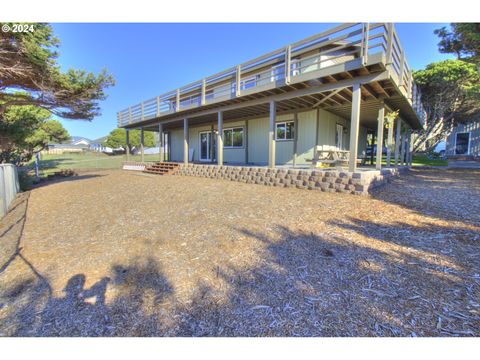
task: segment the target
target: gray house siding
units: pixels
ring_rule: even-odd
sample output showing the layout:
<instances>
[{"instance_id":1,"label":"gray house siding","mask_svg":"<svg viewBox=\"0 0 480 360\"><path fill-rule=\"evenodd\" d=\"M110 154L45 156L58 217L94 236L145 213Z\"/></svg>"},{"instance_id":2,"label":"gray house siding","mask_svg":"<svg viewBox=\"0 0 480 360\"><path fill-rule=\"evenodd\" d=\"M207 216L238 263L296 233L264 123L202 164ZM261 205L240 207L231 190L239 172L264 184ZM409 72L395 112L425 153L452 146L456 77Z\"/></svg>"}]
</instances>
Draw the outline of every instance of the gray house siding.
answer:
<instances>
[{"instance_id":1,"label":"gray house siding","mask_svg":"<svg viewBox=\"0 0 480 360\"><path fill-rule=\"evenodd\" d=\"M336 126L341 125L344 129L341 148L349 150L350 122L328 111L320 109L305 111L297 113L298 120L297 139L297 148L295 161L296 165L309 165L313 156L313 152L316 145L336 146ZM224 148L224 162L235 164L248 162L249 164L264 165L268 164L268 145L269 119L264 117L224 123L224 129L241 126L244 130L244 146L240 148ZM275 161L277 165L293 165L295 143L293 139L276 141L276 157ZM189 150L193 155L193 161L197 162L201 160L199 156L200 148L200 133L204 131L211 131L211 124L198 126L190 126L189 131ZM176 129L171 131L171 161L183 161L183 129ZM365 153L367 129L360 125L359 136L358 154L361 155ZM277 115L276 122L282 122L294 121L294 113ZM213 124L216 132L218 124Z\"/></svg>"},{"instance_id":2,"label":"gray house siding","mask_svg":"<svg viewBox=\"0 0 480 360\"><path fill-rule=\"evenodd\" d=\"M452 131L447 138L446 147L446 156L463 155L472 155L477 157L480 156L480 119L479 121L468 123L470 124L460 124L455 127ZM467 144L464 143L468 140Z\"/></svg>"}]
</instances>

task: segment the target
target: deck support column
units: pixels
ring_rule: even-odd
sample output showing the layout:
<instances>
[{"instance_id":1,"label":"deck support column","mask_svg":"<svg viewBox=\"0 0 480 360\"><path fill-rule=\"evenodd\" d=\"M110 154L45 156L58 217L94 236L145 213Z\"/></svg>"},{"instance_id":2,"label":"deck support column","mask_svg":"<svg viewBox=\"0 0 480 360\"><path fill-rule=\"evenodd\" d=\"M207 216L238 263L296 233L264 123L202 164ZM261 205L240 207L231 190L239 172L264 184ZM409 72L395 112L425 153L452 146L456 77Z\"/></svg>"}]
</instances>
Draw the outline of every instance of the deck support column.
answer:
<instances>
[{"instance_id":1,"label":"deck support column","mask_svg":"<svg viewBox=\"0 0 480 360\"><path fill-rule=\"evenodd\" d=\"M223 166L223 147L224 149L223 140L224 135L223 130L223 112L219 110L218 115L218 121L217 148L217 165L221 166L222 164Z\"/></svg>"},{"instance_id":2,"label":"deck support column","mask_svg":"<svg viewBox=\"0 0 480 360\"><path fill-rule=\"evenodd\" d=\"M275 168L275 157L276 159L275 152L275 144L276 146L275 139L275 133L276 111L276 105L275 101L270 101L270 106L269 129L269 145L268 162L268 166L271 168Z\"/></svg>"},{"instance_id":3,"label":"deck support column","mask_svg":"<svg viewBox=\"0 0 480 360\"><path fill-rule=\"evenodd\" d=\"M408 129L407 142L407 147L406 160L406 164L407 166L411 166L411 136L412 134L411 129Z\"/></svg>"},{"instance_id":4,"label":"deck support column","mask_svg":"<svg viewBox=\"0 0 480 360\"><path fill-rule=\"evenodd\" d=\"M127 128L126 133L126 160L129 161L130 159L130 152L129 143L130 145L129 140L129 131Z\"/></svg>"},{"instance_id":5,"label":"deck support column","mask_svg":"<svg viewBox=\"0 0 480 360\"><path fill-rule=\"evenodd\" d=\"M401 154L400 165L404 166L405 165L406 147L407 143L406 145L407 132L405 129L402 134L401 141Z\"/></svg>"},{"instance_id":6,"label":"deck support column","mask_svg":"<svg viewBox=\"0 0 480 360\"><path fill-rule=\"evenodd\" d=\"M356 164L358 148L359 123L360 117L360 111L361 95L360 84L354 84L353 87L352 104L351 113L350 136L350 144L349 151L350 149L349 162L349 171L352 172L356 171L357 164Z\"/></svg>"},{"instance_id":7,"label":"deck support column","mask_svg":"<svg viewBox=\"0 0 480 360\"><path fill-rule=\"evenodd\" d=\"M381 99L379 105L378 115L377 122L378 120L377 131L377 143L376 164L376 168L377 170L381 170L382 161L383 145L384 122L384 118L385 106L384 101L385 100Z\"/></svg>"},{"instance_id":8,"label":"deck support column","mask_svg":"<svg viewBox=\"0 0 480 360\"><path fill-rule=\"evenodd\" d=\"M144 162L144 131L142 126L140 136L140 142L141 158L141 162Z\"/></svg>"},{"instance_id":9,"label":"deck support column","mask_svg":"<svg viewBox=\"0 0 480 360\"><path fill-rule=\"evenodd\" d=\"M189 162L189 141L188 137L189 133L188 124L188 119L186 118L184 118L184 161L184 165L187 166Z\"/></svg>"},{"instance_id":10,"label":"deck support column","mask_svg":"<svg viewBox=\"0 0 480 360\"><path fill-rule=\"evenodd\" d=\"M391 160L393 148L393 131L394 123L392 120L392 123L388 124L387 144L387 150L386 163L387 167L390 167L391 165Z\"/></svg>"},{"instance_id":11,"label":"deck support column","mask_svg":"<svg viewBox=\"0 0 480 360\"><path fill-rule=\"evenodd\" d=\"M296 166L296 162L298 150L298 114L296 111L294 114L294 133L293 152L293 167L295 168ZM318 114L318 108L317 110L317 116ZM318 140L316 144L317 146L318 144ZM318 133L318 128L317 130L317 135ZM318 120L318 115L317 118Z\"/></svg>"},{"instance_id":12,"label":"deck support column","mask_svg":"<svg viewBox=\"0 0 480 360\"><path fill-rule=\"evenodd\" d=\"M165 160L164 151L164 143L163 128L163 124L159 124L158 128L159 134L159 158L160 162L163 162Z\"/></svg>"},{"instance_id":13,"label":"deck support column","mask_svg":"<svg viewBox=\"0 0 480 360\"><path fill-rule=\"evenodd\" d=\"M397 166L399 165L399 161L400 151L399 153L400 148L400 144L401 128L401 124L402 120L400 118L398 119L397 120L396 129L395 146L394 165Z\"/></svg>"}]
</instances>

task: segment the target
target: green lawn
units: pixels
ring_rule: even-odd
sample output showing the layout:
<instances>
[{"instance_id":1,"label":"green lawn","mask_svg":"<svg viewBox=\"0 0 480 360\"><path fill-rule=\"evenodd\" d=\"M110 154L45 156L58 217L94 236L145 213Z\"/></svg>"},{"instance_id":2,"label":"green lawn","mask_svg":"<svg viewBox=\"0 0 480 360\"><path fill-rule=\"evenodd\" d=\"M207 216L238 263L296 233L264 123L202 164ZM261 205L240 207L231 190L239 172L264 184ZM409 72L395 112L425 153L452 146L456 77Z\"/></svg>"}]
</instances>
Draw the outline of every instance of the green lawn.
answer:
<instances>
[{"instance_id":1,"label":"green lawn","mask_svg":"<svg viewBox=\"0 0 480 360\"><path fill-rule=\"evenodd\" d=\"M447 160L439 159L428 159L427 155L423 155L417 154L419 155L414 155L413 158L412 165L415 166L445 166L449 165Z\"/></svg>"},{"instance_id":2,"label":"green lawn","mask_svg":"<svg viewBox=\"0 0 480 360\"><path fill-rule=\"evenodd\" d=\"M71 169L75 170L88 169L120 169L123 161L126 161L126 155L113 155L111 156L101 153L88 152L80 154L75 153L65 154L43 154L39 165L41 176L45 176L56 171L63 169ZM159 154L145 154L145 161L159 161ZM130 155L130 161L141 161L141 156L139 155ZM34 160L33 159L29 164L32 168L34 164Z\"/></svg>"},{"instance_id":3,"label":"green lawn","mask_svg":"<svg viewBox=\"0 0 480 360\"><path fill-rule=\"evenodd\" d=\"M417 154L413 156L412 166L413 164L414 168L416 166L445 166L449 165L447 160L437 159L430 159L426 156L428 155L421 154ZM386 166L386 158L385 155L382 159L382 165ZM367 164L369 164L369 161L367 161ZM374 158L374 162L375 164L375 160ZM393 158L392 161L393 163Z\"/></svg>"}]
</instances>

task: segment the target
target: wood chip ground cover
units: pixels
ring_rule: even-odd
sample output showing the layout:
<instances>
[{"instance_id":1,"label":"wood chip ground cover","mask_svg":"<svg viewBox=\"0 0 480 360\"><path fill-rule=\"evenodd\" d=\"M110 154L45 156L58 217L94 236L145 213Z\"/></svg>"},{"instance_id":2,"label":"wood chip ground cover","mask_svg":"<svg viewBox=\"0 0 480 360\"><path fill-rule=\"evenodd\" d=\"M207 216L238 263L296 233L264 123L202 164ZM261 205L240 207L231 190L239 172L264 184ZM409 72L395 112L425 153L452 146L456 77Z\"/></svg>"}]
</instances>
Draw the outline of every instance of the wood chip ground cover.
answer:
<instances>
[{"instance_id":1,"label":"wood chip ground cover","mask_svg":"<svg viewBox=\"0 0 480 360\"><path fill-rule=\"evenodd\" d=\"M193 177L159 176L112 170L84 173L72 178L47 183L17 198L10 212L0 223L0 335L8 336L480 336L480 172L467 170L414 170L368 197L269 187Z\"/></svg>"}]
</instances>

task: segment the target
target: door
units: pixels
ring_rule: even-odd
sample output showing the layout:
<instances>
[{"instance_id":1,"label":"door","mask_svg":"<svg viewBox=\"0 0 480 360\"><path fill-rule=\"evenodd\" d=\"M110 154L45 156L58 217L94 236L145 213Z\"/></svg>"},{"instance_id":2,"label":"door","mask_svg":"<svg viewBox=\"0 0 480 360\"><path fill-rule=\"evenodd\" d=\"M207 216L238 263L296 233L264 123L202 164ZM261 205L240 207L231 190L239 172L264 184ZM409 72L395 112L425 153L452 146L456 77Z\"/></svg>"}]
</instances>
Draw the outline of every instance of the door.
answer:
<instances>
[{"instance_id":1,"label":"door","mask_svg":"<svg viewBox=\"0 0 480 360\"><path fill-rule=\"evenodd\" d=\"M337 124L336 127L336 145L337 149L342 150L343 150L343 126L339 124Z\"/></svg>"},{"instance_id":2,"label":"door","mask_svg":"<svg viewBox=\"0 0 480 360\"><path fill-rule=\"evenodd\" d=\"M469 149L470 133L458 133L456 134L455 153L457 155L465 155L469 154Z\"/></svg>"},{"instance_id":3,"label":"door","mask_svg":"<svg viewBox=\"0 0 480 360\"><path fill-rule=\"evenodd\" d=\"M215 161L216 155L216 143L215 134L210 131L206 131L204 132L200 132L200 140L199 144L200 148L199 150L199 154L200 161L204 161L209 162Z\"/></svg>"},{"instance_id":4,"label":"door","mask_svg":"<svg viewBox=\"0 0 480 360\"><path fill-rule=\"evenodd\" d=\"M161 135L163 136L164 152L164 161L171 161L170 154L170 134L169 132L165 132Z\"/></svg>"}]
</instances>

